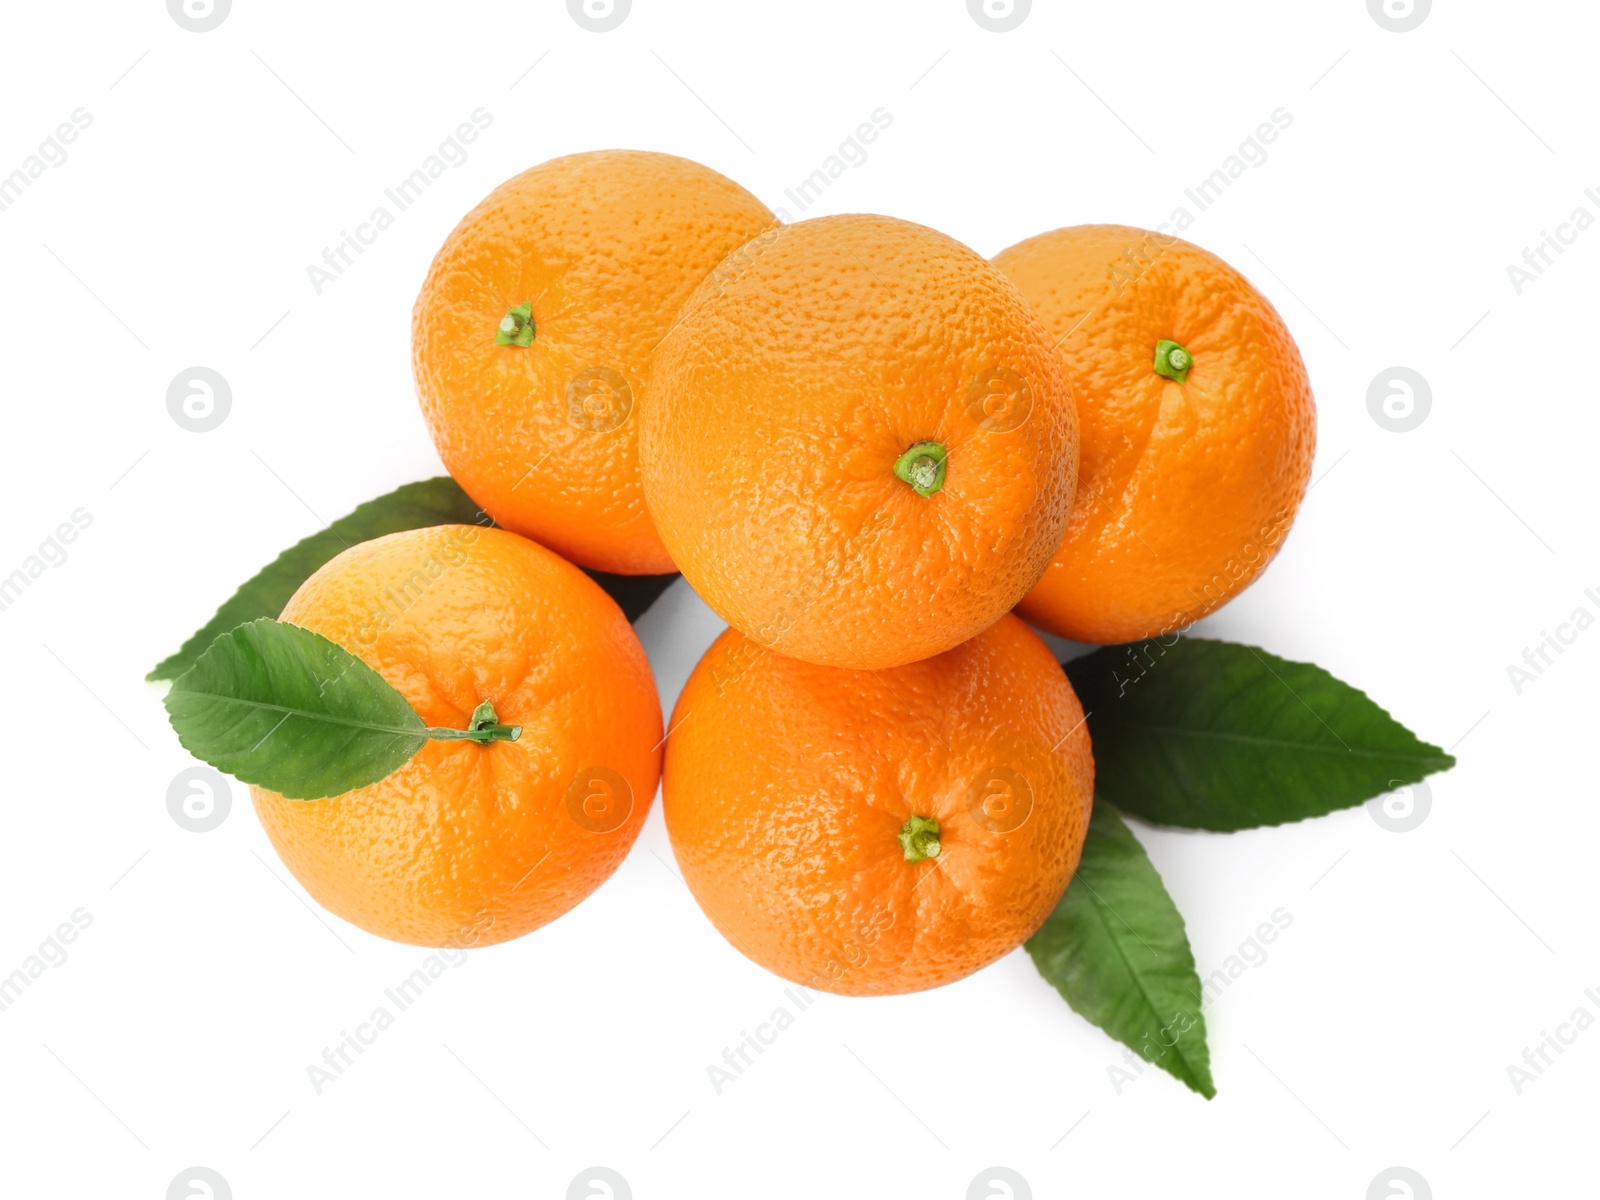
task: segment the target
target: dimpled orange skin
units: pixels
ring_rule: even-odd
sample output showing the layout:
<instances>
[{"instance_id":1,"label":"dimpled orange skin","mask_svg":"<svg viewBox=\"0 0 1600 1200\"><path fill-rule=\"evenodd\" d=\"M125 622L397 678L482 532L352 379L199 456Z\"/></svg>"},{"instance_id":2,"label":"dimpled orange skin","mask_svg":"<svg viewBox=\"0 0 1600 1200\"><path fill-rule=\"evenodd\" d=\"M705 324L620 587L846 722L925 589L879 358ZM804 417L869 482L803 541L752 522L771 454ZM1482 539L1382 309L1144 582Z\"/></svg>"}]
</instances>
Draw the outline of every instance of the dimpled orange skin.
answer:
<instances>
[{"instance_id":1,"label":"dimpled orange skin","mask_svg":"<svg viewBox=\"0 0 1600 1200\"><path fill-rule=\"evenodd\" d=\"M656 351L642 415L641 462L647 501L671 556L695 590L728 623L763 645L808 661L861 668L887 667L929 657L968 640L1016 604L1041 575L1064 529L1077 475L1077 427L1072 399L1046 330L1012 284L976 253L934 230L879 215L822 217L781 227L729 256L696 292ZM893 473L897 458L924 440L948 449L943 489L923 497ZM994 390L983 379L992 371L1010 372Z\"/></svg>"},{"instance_id":2,"label":"dimpled orange skin","mask_svg":"<svg viewBox=\"0 0 1600 1200\"><path fill-rule=\"evenodd\" d=\"M428 741L409 762L385 780L334 798L301 802L252 786L256 812L284 864L321 905L372 934L417 946L484 945L516 938L567 912L614 872L638 834L658 786L661 716L651 670L630 625L611 599L580 570L518 534L469 526L442 526L388 535L348 549L313 574L290 599L281 619L319 632L360 657L402 693L428 725L465 728L480 701L492 701L499 721L524 727L515 742ZM615 770L631 789L608 817L601 806L586 813L588 824L615 828L598 833L572 819L567 792L576 775L591 767Z\"/></svg>"},{"instance_id":3,"label":"dimpled orange skin","mask_svg":"<svg viewBox=\"0 0 1600 1200\"><path fill-rule=\"evenodd\" d=\"M1017 618L1007 616L970 642L935 658L878 673L823 667L780 656L729 630L718 639L692 673L674 711L664 770L663 808L676 859L701 908L730 943L761 966L807 987L856 996L920 991L960 979L1015 949L1048 918L1077 864L1091 811L1094 772L1089 738L1077 698L1049 648ZM939 820L940 854L909 863L896 836L912 814ZM996 768L1015 770L1031 795L1031 808L1021 789L991 782Z\"/></svg>"},{"instance_id":4,"label":"dimpled orange skin","mask_svg":"<svg viewBox=\"0 0 1600 1200\"><path fill-rule=\"evenodd\" d=\"M723 256L776 222L773 214L750 193L708 167L669 154L613 150L572 155L548 161L502 184L462 220L439 251L416 302L413 317L413 366L421 406L441 458L458 483L502 526L533 538L582 566L623 574L667 573L675 569L650 520L638 479L636 410L647 358L688 296ZM496 345L495 333L512 308L529 302L536 332L528 347Z\"/></svg>"},{"instance_id":5,"label":"dimpled orange skin","mask_svg":"<svg viewBox=\"0 0 1600 1200\"><path fill-rule=\"evenodd\" d=\"M1079 405L1081 463L1078 496L1064 539L1047 572L1019 607L1020 616L1051 633L1086 642L1126 642L1182 628L1219 607L1253 580L1280 547L1308 484L1315 447L1315 406L1302 357L1277 311L1243 276L1213 254L1177 238L1124 226L1088 225L1057 230L1021 242L995 256L994 263L1015 281L1057 339ZM1162 339L1177 342L1193 356L1193 368L1181 385L1153 371L1155 348Z\"/></svg>"}]
</instances>

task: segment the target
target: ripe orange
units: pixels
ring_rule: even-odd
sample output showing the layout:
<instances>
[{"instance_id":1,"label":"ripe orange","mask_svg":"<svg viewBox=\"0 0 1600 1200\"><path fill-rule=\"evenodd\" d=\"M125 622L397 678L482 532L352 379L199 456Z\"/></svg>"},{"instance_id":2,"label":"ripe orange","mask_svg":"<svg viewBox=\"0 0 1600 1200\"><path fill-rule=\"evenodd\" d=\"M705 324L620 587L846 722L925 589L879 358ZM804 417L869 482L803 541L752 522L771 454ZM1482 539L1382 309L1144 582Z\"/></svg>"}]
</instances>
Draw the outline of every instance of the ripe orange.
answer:
<instances>
[{"instance_id":1,"label":"ripe orange","mask_svg":"<svg viewBox=\"0 0 1600 1200\"><path fill-rule=\"evenodd\" d=\"M901 993L934 987L968 975L1019 946L1049 916L1078 862L1091 810L1094 767L1082 710L1064 673L1040 638L1008 615L976 638L937 657L889 670L859 671L814 665L777 655L729 629L715 642L690 676L674 711L664 770L663 809L677 861L700 907L729 941L758 964L807 987L845 994Z\"/></svg>"},{"instance_id":2,"label":"ripe orange","mask_svg":"<svg viewBox=\"0 0 1600 1200\"><path fill-rule=\"evenodd\" d=\"M1126 642L1181 628L1219 607L1254 579L1279 548L1308 484L1315 444L1315 407L1304 364L1294 341L1275 309L1241 274L1211 253L1174 237L1122 226L1092 225L1061 229L1026 240L996 255L994 261L1029 298L1057 341L1078 401L1082 453L1078 498L1063 540L1045 575L1017 609L1027 620L1055 634L1088 642Z\"/></svg>"},{"instance_id":3,"label":"ripe orange","mask_svg":"<svg viewBox=\"0 0 1600 1200\"><path fill-rule=\"evenodd\" d=\"M650 510L673 559L697 592L730 624L761 645L807 661L860 668L888 667L935 655L973 637L1013 606L1035 583L1061 538L1076 481L1077 432L1072 400L1047 332L1013 285L976 253L934 230L879 215L821 217L770 231L727 258L695 293L653 356L641 432L641 469Z\"/></svg>"},{"instance_id":4,"label":"ripe orange","mask_svg":"<svg viewBox=\"0 0 1600 1200\"><path fill-rule=\"evenodd\" d=\"M479 702L491 701L500 722L524 727L520 739L506 742L428 741L400 771L375 784L329 799L299 802L253 786L255 809L281 859L312 896L327 909L376 935L420 945L494 944L529 932L571 909L614 871L638 834L659 782L661 716L650 668L631 627L611 599L577 568L517 534L471 526L441 526L387 535L344 551L309 578L286 604L282 620L319 632L362 659L402 693L429 726L464 728Z\"/></svg>"},{"instance_id":5,"label":"ripe orange","mask_svg":"<svg viewBox=\"0 0 1600 1200\"><path fill-rule=\"evenodd\" d=\"M443 463L461 486L501 525L535 539L583 566L623 574L669 573L674 567L650 522L638 480L635 409L648 356L686 298L723 256L773 224L775 216L751 194L711 169L668 154L607 150L553 159L502 184L460 222L436 256L414 308L413 365L421 406Z\"/></svg>"}]
</instances>

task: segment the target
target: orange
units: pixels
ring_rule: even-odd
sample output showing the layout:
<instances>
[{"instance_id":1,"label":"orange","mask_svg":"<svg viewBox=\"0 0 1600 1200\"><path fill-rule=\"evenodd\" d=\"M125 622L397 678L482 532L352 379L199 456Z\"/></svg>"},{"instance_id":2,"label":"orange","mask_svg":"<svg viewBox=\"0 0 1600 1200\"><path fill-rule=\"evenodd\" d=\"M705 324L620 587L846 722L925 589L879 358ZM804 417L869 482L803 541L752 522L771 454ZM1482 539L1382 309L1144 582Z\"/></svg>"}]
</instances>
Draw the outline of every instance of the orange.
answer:
<instances>
[{"instance_id":1,"label":"orange","mask_svg":"<svg viewBox=\"0 0 1600 1200\"><path fill-rule=\"evenodd\" d=\"M1211 253L1174 237L1122 226L1090 225L1055 230L1003 250L994 260L1032 302L1057 342L1078 402L1082 452L1078 498L1063 540L1045 575L1017 610L1039 628L1083 642L1123 642L1180 629L1219 607L1254 579L1281 545L1308 484L1315 444L1315 407L1303 360L1279 313L1241 274Z\"/></svg>"},{"instance_id":2,"label":"orange","mask_svg":"<svg viewBox=\"0 0 1600 1200\"><path fill-rule=\"evenodd\" d=\"M715 642L690 676L674 711L664 770L663 803L668 832L683 876L703 911L730 942L756 963L809 988L856 995L912 992L960 979L1020 946L1049 916L1078 862L1092 805L1093 765L1084 715L1062 669L1038 636L1008 615L976 638L935 658L880 672L817 666L781 656L729 629Z\"/></svg>"},{"instance_id":3,"label":"orange","mask_svg":"<svg viewBox=\"0 0 1600 1200\"><path fill-rule=\"evenodd\" d=\"M723 256L774 223L774 215L750 193L708 167L666 154L603 150L553 159L502 184L460 222L437 254L417 300L413 317L413 365L420 403L442 461L461 486L500 525L535 539L582 566L623 574L667 573L675 568L650 522L638 480L635 409L648 356L686 298Z\"/></svg>"},{"instance_id":4,"label":"orange","mask_svg":"<svg viewBox=\"0 0 1600 1200\"><path fill-rule=\"evenodd\" d=\"M464 728L480 702L492 702L498 721L524 729L516 742L428 741L408 763L380 782L328 799L299 802L253 786L255 809L279 856L312 897L335 914L381 937L426 946L488 944L521 936L570 910L614 871L635 839L654 796L660 764L661 714L650 668L630 625L611 599L579 569L517 534L472 526L441 526L387 535L344 551L312 575L289 600L281 619L318 632L361 658L403 694L428 725Z\"/></svg>"},{"instance_id":5,"label":"orange","mask_svg":"<svg viewBox=\"0 0 1600 1200\"><path fill-rule=\"evenodd\" d=\"M939 654L978 634L1022 598L1046 567L1064 529L1076 479L1077 432L1072 400L1046 330L1012 284L976 253L932 229L882 216L846 215L804 221L769 232L729 257L691 298L654 355L641 428L641 467L648 504L668 551L694 589L730 624L760 644L807 661L860 668L893 666Z\"/></svg>"}]
</instances>

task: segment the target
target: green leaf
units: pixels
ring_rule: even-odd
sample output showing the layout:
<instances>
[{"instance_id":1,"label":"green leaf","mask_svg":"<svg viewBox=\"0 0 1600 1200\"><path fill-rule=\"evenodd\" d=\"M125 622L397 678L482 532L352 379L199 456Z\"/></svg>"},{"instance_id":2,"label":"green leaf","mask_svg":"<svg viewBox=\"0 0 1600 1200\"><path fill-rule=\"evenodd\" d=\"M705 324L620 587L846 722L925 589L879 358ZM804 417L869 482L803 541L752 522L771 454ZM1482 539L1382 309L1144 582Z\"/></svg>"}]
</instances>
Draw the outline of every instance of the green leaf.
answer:
<instances>
[{"instance_id":1,"label":"green leaf","mask_svg":"<svg viewBox=\"0 0 1600 1200\"><path fill-rule=\"evenodd\" d=\"M301 627L260 618L221 635L172 686L163 700L181 744L195 757L247 783L261 785L292 799L317 799L337 795L381 780L407 762L428 737L428 728L400 693L364 662L327 638Z\"/></svg>"},{"instance_id":2,"label":"green leaf","mask_svg":"<svg viewBox=\"0 0 1600 1200\"><path fill-rule=\"evenodd\" d=\"M190 667L220 634L260 617L277 617L300 584L315 571L349 546L394 532L437 525L487 523L480 507L447 475L409 484L361 505L325 529L296 543L244 584L217 611L180 649L157 665L146 678L153 680L174 679Z\"/></svg>"},{"instance_id":3,"label":"green leaf","mask_svg":"<svg viewBox=\"0 0 1600 1200\"><path fill-rule=\"evenodd\" d=\"M146 678L152 680L174 679L192 665L220 634L259 617L277 617L302 582L347 547L390 533L444 524L490 524L483 511L448 475L405 485L363 504L322 531L299 541L240 587L181 648L158 664ZM631 622L638 619L677 576L624 576L592 571L587 573L616 600Z\"/></svg>"},{"instance_id":4,"label":"green leaf","mask_svg":"<svg viewBox=\"0 0 1600 1200\"><path fill-rule=\"evenodd\" d=\"M1354 805L1454 765L1454 757L1414 736L1366 695L1314 665L1291 662L1247 645L1184 638L1164 646L1159 640L1105 648L1064 665L1087 713L1096 766L1096 792L1126 811L1158 823L1218 831L1230 831L1303 819Z\"/></svg>"},{"instance_id":5,"label":"green leaf","mask_svg":"<svg viewBox=\"0 0 1600 1200\"><path fill-rule=\"evenodd\" d=\"M1206 1098L1215 1096L1202 1011L1202 991L1182 918L1139 842L1111 805L1096 800L1078 869L1054 911L1025 946L1042 976L1057 989L1075 1011Z\"/></svg>"}]
</instances>

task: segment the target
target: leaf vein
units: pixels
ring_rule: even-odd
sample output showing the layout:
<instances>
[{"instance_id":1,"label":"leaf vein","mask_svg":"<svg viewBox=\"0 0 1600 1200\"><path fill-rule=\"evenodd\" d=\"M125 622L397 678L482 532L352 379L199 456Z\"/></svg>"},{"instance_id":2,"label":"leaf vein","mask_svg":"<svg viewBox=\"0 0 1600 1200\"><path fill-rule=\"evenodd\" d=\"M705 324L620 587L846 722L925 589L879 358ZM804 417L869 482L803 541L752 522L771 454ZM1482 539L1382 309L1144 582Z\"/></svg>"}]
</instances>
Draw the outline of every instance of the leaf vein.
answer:
<instances>
[{"instance_id":1,"label":"leaf vein","mask_svg":"<svg viewBox=\"0 0 1600 1200\"><path fill-rule=\"evenodd\" d=\"M1122 940L1106 918L1105 911L1110 909L1090 887L1092 906L1114 948L1133 981L1150 1014L1158 1021L1164 1020L1162 1012L1149 992L1141 972L1135 969L1123 947ZM1193 1062L1180 1049L1178 1043L1174 1043L1170 1048L1183 1063L1192 1081L1198 1084L1200 1077ZM1197 1013L1202 1023L1204 1016Z\"/></svg>"},{"instance_id":2,"label":"leaf vein","mask_svg":"<svg viewBox=\"0 0 1600 1200\"><path fill-rule=\"evenodd\" d=\"M222 693L190 688L184 690L184 695L201 696L220 704L245 706L249 708L275 712L282 712L290 716L299 716L321 723L371 731L426 739L426 726L419 725L413 728L366 722L301 708L230 696Z\"/></svg>"},{"instance_id":3,"label":"leaf vein","mask_svg":"<svg viewBox=\"0 0 1600 1200\"><path fill-rule=\"evenodd\" d=\"M1156 723L1136 720L1104 718L1099 723L1101 728L1111 725L1194 738L1203 738L1280 747L1287 749L1377 759L1396 759L1419 762L1451 762L1450 756L1432 747L1425 747L1428 752L1419 752L1361 749L1345 746L1341 749L1324 742L1314 742Z\"/></svg>"}]
</instances>

